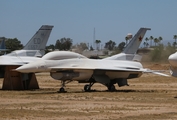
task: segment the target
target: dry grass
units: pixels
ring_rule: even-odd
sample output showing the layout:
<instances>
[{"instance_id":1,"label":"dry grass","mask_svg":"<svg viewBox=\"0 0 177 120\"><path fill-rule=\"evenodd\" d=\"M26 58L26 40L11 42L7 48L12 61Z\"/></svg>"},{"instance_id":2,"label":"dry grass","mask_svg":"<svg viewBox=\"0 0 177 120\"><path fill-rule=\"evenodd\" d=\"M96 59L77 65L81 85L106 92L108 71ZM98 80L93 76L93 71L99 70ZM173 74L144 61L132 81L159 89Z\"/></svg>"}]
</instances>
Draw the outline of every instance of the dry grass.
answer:
<instances>
[{"instance_id":1,"label":"dry grass","mask_svg":"<svg viewBox=\"0 0 177 120\"><path fill-rule=\"evenodd\" d=\"M145 74L141 77L136 79L129 80L130 86L120 87L116 86L117 90L116 92L108 92L105 86L97 83L91 88L97 90L93 92L83 92L83 86L86 84L81 84L74 82L69 83L66 87L67 93L59 93L57 92L60 86L60 82L54 80L47 74L38 74L37 77L39 84L40 88L39 90L19 91L8 91L0 90L0 119L35 119L39 119L43 120L46 119L50 120L61 119L73 120L78 119L99 119L101 120L106 119L110 120L113 119L130 120L169 119L177 119L177 78L157 76L158 75ZM0 80L0 84L2 87L2 80ZM168 73L168 71L165 72Z\"/></svg>"}]
</instances>

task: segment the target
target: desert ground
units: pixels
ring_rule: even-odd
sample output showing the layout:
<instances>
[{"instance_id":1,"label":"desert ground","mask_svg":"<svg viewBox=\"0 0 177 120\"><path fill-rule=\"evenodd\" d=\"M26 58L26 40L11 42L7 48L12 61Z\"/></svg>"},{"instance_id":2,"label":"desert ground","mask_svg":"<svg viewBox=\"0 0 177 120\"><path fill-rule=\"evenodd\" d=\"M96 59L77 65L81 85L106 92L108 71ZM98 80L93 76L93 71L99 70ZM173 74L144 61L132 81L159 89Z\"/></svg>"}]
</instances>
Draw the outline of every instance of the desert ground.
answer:
<instances>
[{"instance_id":1,"label":"desert ground","mask_svg":"<svg viewBox=\"0 0 177 120\"><path fill-rule=\"evenodd\" d=\"M59 93L57 92L60 87L60 81L53 80L48 73L36 74L40 89L35 90L15 91L0 90L0 120L9 119L16 120L21 119L28 120L32 119L43 120L83 120L115 120L119 119L124 120L157 120L161 119L166 120L177 120L177 78L171 77L166 77L150 74L144 74L139 78L129 80L129 86L120 87L116 86L117 91L113 92L109 92L106 87L98 83L94 84L92 88L95 91L91 92L84 92L83 88L85 84L83 83L72 82L66 85L67 93ZM169 75L168 64L145 64L144 66L148 68L155 69L160 69L165 73ZM0 79L0 86L2 86L3 79Z\"/></svg>"}]
</instances>

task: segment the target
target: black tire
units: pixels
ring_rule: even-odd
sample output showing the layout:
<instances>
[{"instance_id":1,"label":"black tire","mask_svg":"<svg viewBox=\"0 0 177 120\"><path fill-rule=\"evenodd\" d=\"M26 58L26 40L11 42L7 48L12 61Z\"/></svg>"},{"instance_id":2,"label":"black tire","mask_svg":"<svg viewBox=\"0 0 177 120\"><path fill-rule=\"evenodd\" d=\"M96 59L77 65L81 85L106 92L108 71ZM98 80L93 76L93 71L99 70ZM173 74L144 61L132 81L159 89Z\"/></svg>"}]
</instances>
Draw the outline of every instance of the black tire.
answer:
<instances>
[{"instance_id":1,"label":"black tire","mask_svg":"<svg viewBox=\"0 0 177 120\"><path fill-rule=\"evenodd\" d=\"M108 90L112 92L115 91L116 91L116 89L114 85L113 84L109 86L108 89Z\"/></svg>"},{"instance_id":2,"label":"black tire","mask_svg":"<svg viewBox=\"0 0 177 120\"><path fill-rule=\"evenodd\" d=\"M90 85L86 84L84 87L84 91L87 92L91 91L90 90Z\"/></svg>"},{"instance_id":3,"label":"black tire","mask_svg":"<svg viewBox=\"0 0 177 120\"><path fill-rule=\"evenodd\" d=\"M59 90L61 92L65 92L65 90L62 86Z\"/></svg>"}]
</instances>

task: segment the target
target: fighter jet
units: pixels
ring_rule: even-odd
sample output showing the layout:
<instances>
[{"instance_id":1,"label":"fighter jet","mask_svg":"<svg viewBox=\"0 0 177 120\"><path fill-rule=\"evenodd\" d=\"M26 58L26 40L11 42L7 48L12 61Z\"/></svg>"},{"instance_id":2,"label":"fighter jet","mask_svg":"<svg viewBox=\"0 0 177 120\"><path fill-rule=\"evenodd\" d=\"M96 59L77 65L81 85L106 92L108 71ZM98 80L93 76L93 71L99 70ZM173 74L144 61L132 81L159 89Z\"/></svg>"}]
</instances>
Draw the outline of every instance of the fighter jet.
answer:
<instances>
[{"instance_id":1,"label":"fighter jet","mask_svg":"<svg viewBox=\"0 0 177 120\"><path fill-rule=\"evenodd\" d=\"M175 77L177 77L177 52L172 54L171 54L168 59L168 60L170 64L170 74Z\"/></svg>"},{"instance_id":2,"label":"fighter jet","mask_svg":"<svg viewBox=\"0 0 177 120\"><path fill-rule=\"evenodd\" d=\"M107 76L105 71L103 70L101 72L95 68L93 66L92 71L92 73L95 73L91 75L86 72L77 73L80 74L85 74L83 75L87 78L82 79L80 76L78 81L81 83L84 82L89 82L90 84L85 86L84 89L85 91L89 91L90 90L92 85L96 82L99 82L107 86L108 88L108 90L112 90L115 88L113 84L118 83L119 86L122 86L127 85L127 78L134 78L130 76L131 77L124 76L123 79L120 75L120 77L115 76L117 77L113 78L109 76L107 77L104 76ZM60 62L64 61L66 60L69 65L71 63L68 61L76 59L77 60L75 61L85 59L83 60L88 60L89 65L90 64L92 63L89 62L93 60L90 60L82 55L67 51L54 51L56 52L51 52L43 56L41 62L40 61L38 65L37 63L37 69L33 68L35 66L29 67L31 66L31 62L27 67L25 64L25 68L23 67L21 67L17 69L16 70L20 72L44 72L40 69L39 71L40 66L38 66L39 65L45 69L44 71L47 70L45 67L45 64L43 67L43 60L49 61L56 63L57 61ZM124 62L127 62L133 60L135 60L136 52L137 51L142 40L147 30L150 30L150 28L140 28L136 35L132 38L131 42L128 44L122 53L100 60L94 62L103 63L105 63L103 62L110 64L111 61L109 60L129 60ZM57 76L59 71L60 76L63 74L66 75L66 74L70 76L70 74L72 75L76 74L74 72L74 70L70 70L56 71L51 70L51 75L54 79L61 80L62 82L62 86L60 89L60 91L64 91L64 88L66 81L71 81L76 79L69 78L65 78L63 79L59 77L58 79ZM111 66L108 70L109 72L111 75L117 74L116 71L117 70L110 70L111 68ZM98 73L99 74L102 76L103 79L105 77L106 80L100 80L99 77L96 77ZM140 73L137 73L137 76L141 76L139 75L138 74L144 72L145 71L137 71ZM119 64L125 61L118 61L118 65ZM128 70L124 72L131 74L127 68ZM152 71L144 69L145 70L149 72L153 72ZM110 73L111 71L115 71L112 73ZM82 66L83 65L78 64L78 65ZM159 74L161 73L157 73L155 74ZM51 63L48 64L52 65ZM122 71L121 69L119 72ZM72 64L75 65L75 63ZM92 64L93 65L95 65L96 64ZM128 68L130 67L128 66L127 66ZM103 69L104 69L105 68L100 68ZM69 73L66 72L69 71ZM154 70L153 73L155 73ZM58 60L63 60L61 61ZM117 61L112 61L115 62Z\"/></svg>"},{"instance_id":3,"label":"fighter jet","mask_svg":"<svg viewBox=\"0 0 177 120\"><path fill-rule=\"evenodd\" d=\"M89 83L84 86L84 90L86 91L90 91L93 84L97 82L102 84L106 86L110 92L115 90L115 88L114 84L118 84L119 87L123 86L128 85L127 79L137 78L140 77L144 72L152 73L160 75L169 76L158 72L143 68L142 64L139 62L129 60L109 59L101 59L99 60L89 59L83 56L78 55L78 57L71 57L72 53L69 55L70 52L66 52L62 54L66 56L62 58L69 58L67 59L57 59L62 57L58 57L60 50L57 55L56 51L55 53L49 53L43 56L43 58L39 60L22 66L16 69L16 71L24 73L31 73L46 72L50 72L50 76L55 79L57 80L61 80L62 82L62 86L59 91L61 92L65 91L64 88L66 83L73 81L77 81L80 83ZM138 34L134 36L138 36L141 37L142 34ZM148 29L143 29L144 33Z\"/></svg>"},{"instance_id":4,"label":"fighter jet","mask_svg":"<svg viewBox=\"0 0 177 120\"><path fill-rule=\"evenodd\" d=\"M5 73L5 70L6 66L18 66L40 59L37 57L41 57L43 56L45 52L44 52L46 45L47 42L50 35L51 31L53 27L54 26L48 25L42 25L38 31L35 34L29 41L22 50L17 50L5 55L1 56L0 57L0 77L3 78Z\"/></svg>"}]
</instances>

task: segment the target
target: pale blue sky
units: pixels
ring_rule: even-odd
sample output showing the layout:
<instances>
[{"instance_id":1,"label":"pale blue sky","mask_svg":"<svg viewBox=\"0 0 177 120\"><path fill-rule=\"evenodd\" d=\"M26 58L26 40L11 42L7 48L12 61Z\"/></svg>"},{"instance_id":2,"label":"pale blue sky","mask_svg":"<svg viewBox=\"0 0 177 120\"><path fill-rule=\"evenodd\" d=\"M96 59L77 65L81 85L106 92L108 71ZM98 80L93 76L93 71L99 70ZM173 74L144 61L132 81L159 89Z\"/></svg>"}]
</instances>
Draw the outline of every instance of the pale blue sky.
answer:
<instances>
[{"instance_id":1,"label":"pale blue sky","mask_svg":"<svg viewBox=\"0 0 177 120\"><path fill-rule=\"evenodd\" d=\"M102 44L110 40L114 41L118 44L123 41L125 41L125 36L129 33L135 34L140 27L148 27L152 29L151 31L148 31L145 37L153 36L156 37L162 36L164 41L173 40L173 35L177 34L177 0L0 0L0 37L17 38L25 45L27 42L34 34L43 24L54 25L52 32L49 39L48 44L55 44L56 40L64 37L68 37L72 39L74 44L82 42L93 43L93 31L95 26L96 32L96 39L102 40Z\"/></svg>"}]
</instances>

